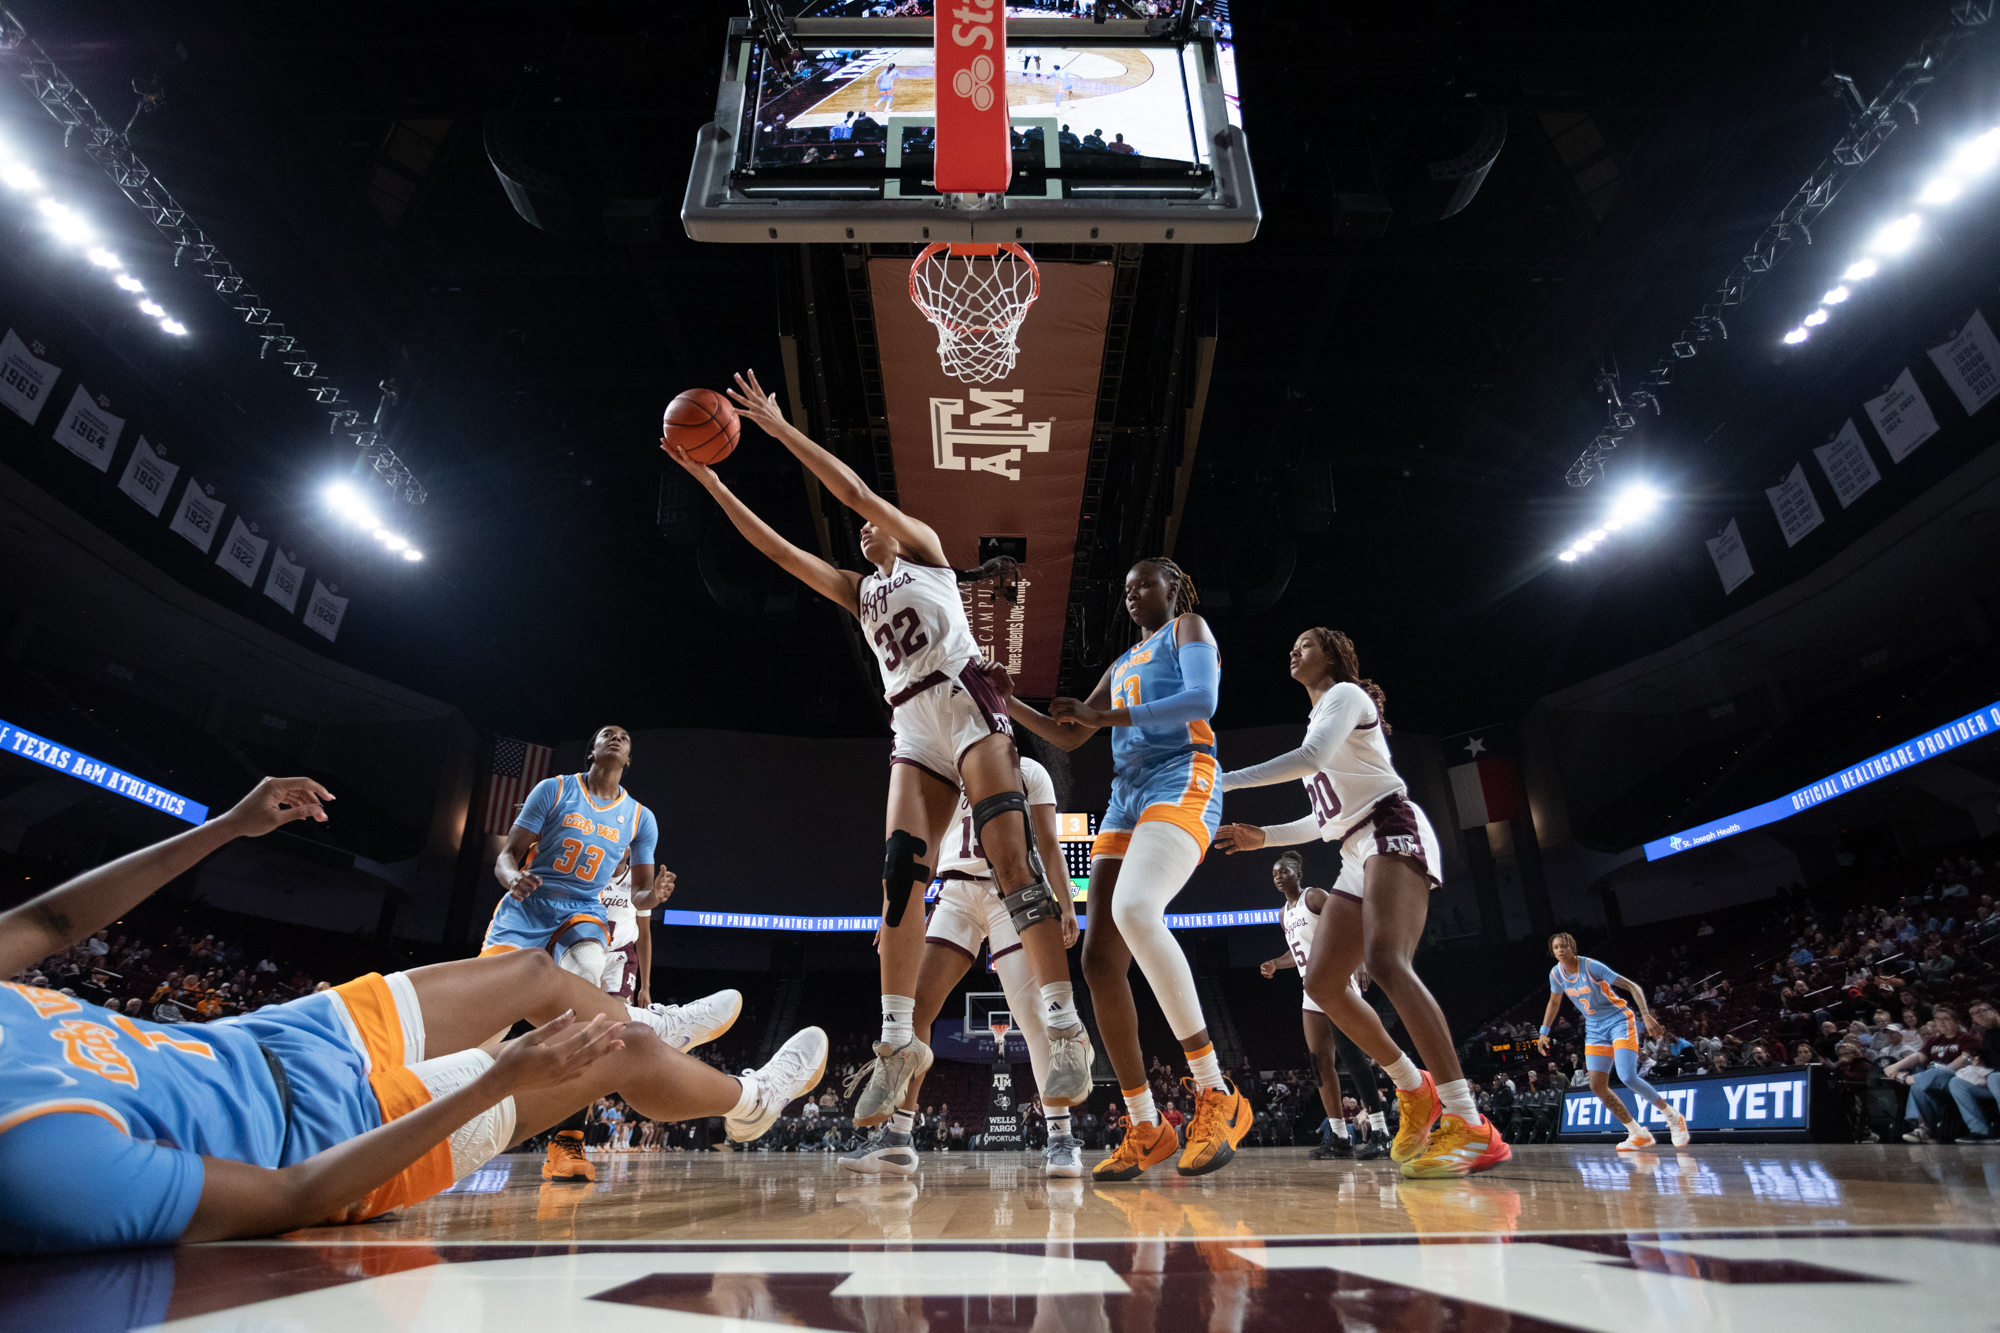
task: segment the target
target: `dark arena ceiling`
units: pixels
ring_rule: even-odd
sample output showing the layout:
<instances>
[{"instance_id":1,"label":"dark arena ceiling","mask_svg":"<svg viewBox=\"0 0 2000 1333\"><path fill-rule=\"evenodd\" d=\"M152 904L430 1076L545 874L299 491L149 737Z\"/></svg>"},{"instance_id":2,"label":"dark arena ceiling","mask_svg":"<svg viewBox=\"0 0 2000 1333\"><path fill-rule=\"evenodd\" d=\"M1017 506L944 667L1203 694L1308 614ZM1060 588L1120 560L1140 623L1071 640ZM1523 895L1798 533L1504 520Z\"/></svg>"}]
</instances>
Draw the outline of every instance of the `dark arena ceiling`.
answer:
<instances>
[{"instance_id":1,"label":"dark arena ceiling","mask_svg":"<svg viewBox=\"0 0 2000 1333\"><path fill-rule=\"evenodd\" d=\"M1606 418L1599 373L1643 374L1843 133L1860 99L1871 97L1951 8L1944 3L1328 4L1237 0L1232 16L1245 124L1265 214L1257 240L1200 254L1200 298L1216 339L1212 381L1175 554L1204 587L1230 669L1218 725L1287 722L1304 706L1281 661L1296 631L1320 623L1349 630L1401 723L1435 733L1520 715L1538 697L1687 636L1731 611L1701 542L1790 468L2000 273L2000 208L1970 208L1865 309L1799 348L1779 339L1961 134L2000 113L2000 32L1977 33L1824 215L1689 361L1591 487L1568 487L1563 475ZM163 417L216 458L224 488L333 551L355 605L334 654L515 735L566 738L604 721L836 735L880 730L880 707L833 609L780 587L707 513L664 532L658 418L674 393L754 366L780 384L778 338L803 262L793 247L695 245L674 221L697 130L711 115L729 5L331 5L25 0L11 12L105 114L123 123L137 81L164 94L131 128L131 144L364 408L394 379L385 436L429 491L407 523L426 560L394 563L331 523L319 497L353 449L237 320L9 76L0 133L87 206L193 333L175 344L119 314L100 280L15 245L1 267L9 300L51 310L111 347ZM1358 236L1341 196L1398 197L1471 106L1505 113L1507 144L1472 204L1444 221ZM586 222L567 238L533 228L508 205L485 145L496 124L537 167L562 175ZM801 541L811 529L799 467L750 429L727 475ZM1644 478L1670 498L1645 534L1570 566L1554 553L1601 516L1612 487ZM610 234L596 220L608 199L666 201L657 240ZM1886 479L1896 505L1964 458L1942 452ZM1824 557L1757 552L1769 591ZM1137 502L1138 467L1113 475L1105 511ZM1086 690L1097 674L1087 651L1066 686Z\"/></svg>"}]
</instances>

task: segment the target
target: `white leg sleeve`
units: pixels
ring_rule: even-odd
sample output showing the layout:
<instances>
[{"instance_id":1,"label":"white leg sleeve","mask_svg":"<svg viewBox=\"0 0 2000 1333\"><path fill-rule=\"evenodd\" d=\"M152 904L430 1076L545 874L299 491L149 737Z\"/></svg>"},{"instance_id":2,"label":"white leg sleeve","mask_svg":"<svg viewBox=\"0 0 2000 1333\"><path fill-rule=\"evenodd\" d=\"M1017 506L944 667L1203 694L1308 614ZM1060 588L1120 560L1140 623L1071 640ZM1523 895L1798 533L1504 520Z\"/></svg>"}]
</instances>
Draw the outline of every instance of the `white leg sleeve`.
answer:
<instances>
[{"instance_id":1,"label":"white leg sleeve","mask_svg":"<svg viewBox=\"0 0 2000 1333\"><path fill-rule=\"evenodd\" d=\"M1048 1040L1040 1011L1040 991L1024 949L1017 949L998 960L996 967L1014 1023L1019 1027L1027 1046L1039 1096L1048 1076Z\"/></svg>"},{"instance_id":2,"label":"white leg sleeve","mask_svg":"<svg viewBox=\"0 0 2000 1333\"><path fill-rule=\"evenodd\" d=\"M1176 1037L1185 1039L1206 1027L1190 967L1184 953L1163 922L1166 909L1199 864L1200 851L1192 836L1174 825L1157 820L1142 823L1134 830L1119 874L1112 905L1113 920L1155 996Z\"/></svg>"},{"instance_id":3,"label":"white leg sleeve","mask_svg":"<svg viewBox=\"0 0 2000 1333\"><path fill-rule=\"evenodd\" d=\"M585 980L594 988L598 988L605 969L607 958L607 950L601 942L594 940L583 940L569 947L558 960L558 967Z\"/></svg>"}]
</instances>

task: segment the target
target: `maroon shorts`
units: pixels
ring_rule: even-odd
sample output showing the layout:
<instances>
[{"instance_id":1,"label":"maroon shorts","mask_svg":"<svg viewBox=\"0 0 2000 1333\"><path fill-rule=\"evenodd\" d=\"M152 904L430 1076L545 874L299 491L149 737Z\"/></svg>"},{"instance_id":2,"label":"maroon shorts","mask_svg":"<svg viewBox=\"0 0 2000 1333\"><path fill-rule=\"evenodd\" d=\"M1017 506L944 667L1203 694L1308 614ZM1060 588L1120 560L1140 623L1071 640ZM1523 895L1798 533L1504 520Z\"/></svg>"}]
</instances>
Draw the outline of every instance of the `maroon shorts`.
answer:
<instances>
[{"instance_id":1,"label":"maroon shorts","mask_svg":"<svg viewBox=\"0 0 2000 1333\"><path fill-rule=\"evenodd\" d=\"M632 1003L638 987L639 973L637 942L608 951L600 986L608 994L628 1004Z\"/></svg>"}]
</instances>

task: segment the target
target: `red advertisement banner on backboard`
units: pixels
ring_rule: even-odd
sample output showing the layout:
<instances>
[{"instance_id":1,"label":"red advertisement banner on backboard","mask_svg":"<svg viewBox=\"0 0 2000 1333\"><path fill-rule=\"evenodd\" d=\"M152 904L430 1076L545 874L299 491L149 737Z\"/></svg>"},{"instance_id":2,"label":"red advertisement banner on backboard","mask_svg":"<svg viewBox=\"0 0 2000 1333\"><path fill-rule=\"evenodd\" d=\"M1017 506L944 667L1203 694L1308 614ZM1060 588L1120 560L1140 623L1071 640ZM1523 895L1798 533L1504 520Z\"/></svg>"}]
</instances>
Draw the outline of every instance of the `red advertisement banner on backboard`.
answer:
<instances>
[{"instance_id":1,"label":"red advertisement banner on backboard","mask_svg":"<svg viewBox=\"0 0 2000 1333\"><path fill-rule=\"evenodd\" d=\"M1008 665L1023 696L1048 697L1056 688L1083 489L1111 295L1112 273L1109 264L1042 264L1040 296L1021 329L1017 365L1002 381L976 387L948 377L939 364L936 332L910 301L907 260L874 259L870 275L899 505L938 530L947 558L961 569L978 563L981 538L1007 539L1025 550L1017 600L1009 604L986 587L967 591L973 631L987 657Z\"/></svg>"},{"instance_id":2,"label":"red advertisement banner on backboard","mask_svg":"<svg viewBox=\"0 0 2000 1333\"><path fill-rule=\"evenodd\" d=\"M937 135L936 188L945 193L1005 193L1012 171L1006 79L1005 5L1002 0L937 0L934 23Z\"/></svg>"}]
</instances>

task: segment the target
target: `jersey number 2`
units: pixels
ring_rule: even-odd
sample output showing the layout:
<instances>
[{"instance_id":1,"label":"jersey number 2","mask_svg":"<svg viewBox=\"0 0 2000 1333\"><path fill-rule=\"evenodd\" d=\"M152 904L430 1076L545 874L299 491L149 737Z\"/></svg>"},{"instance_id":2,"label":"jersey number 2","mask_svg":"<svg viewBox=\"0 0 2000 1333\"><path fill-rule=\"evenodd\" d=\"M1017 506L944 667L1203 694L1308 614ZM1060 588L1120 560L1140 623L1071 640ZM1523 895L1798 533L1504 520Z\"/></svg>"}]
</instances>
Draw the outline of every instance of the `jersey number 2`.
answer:
<instances>
[{"instance_id":1,"label":"jersey number 2","mask_svg":"<svg viewBox=\"0 0 2000 1333\"><path fill-rule=\"evenodd\" d=\"M907 659L928 645L928 639L921 627L916 608L906 607L898 612L889 622L878 627L872 637L887 655L886 670L894 671Z\"/></svg>"},{"instance_id":2,"label":"jersey number 2","mask_svg":"<svg viewBox=\"0 0 2000 1333\"><path fill-rule=\"evenodd\" d=\"M577 878L586 883L593 881L604 856L603 848L595 846L585 847L579 840L565 838L561 844L562 852L550 866L556 874L569 875L576 867L580 855L584 868L577 872Z\"/></svg>"}]
</instances>

